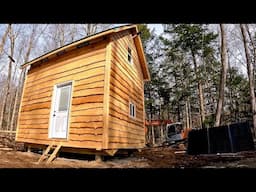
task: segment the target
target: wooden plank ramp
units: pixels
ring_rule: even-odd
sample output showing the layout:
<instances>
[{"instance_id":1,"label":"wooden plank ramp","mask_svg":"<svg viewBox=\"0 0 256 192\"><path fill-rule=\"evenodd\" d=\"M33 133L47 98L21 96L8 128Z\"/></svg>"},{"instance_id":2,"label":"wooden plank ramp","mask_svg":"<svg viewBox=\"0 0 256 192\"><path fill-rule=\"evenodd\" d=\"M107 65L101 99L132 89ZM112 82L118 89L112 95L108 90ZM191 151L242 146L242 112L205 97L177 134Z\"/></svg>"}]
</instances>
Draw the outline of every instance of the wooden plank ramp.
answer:
<instances>
[{"instance_id":1,"label":"wooden plank ramp","mask_svg":"<svg viewBox=\"0 0 256 192\"><path fill-rule=\"evenodd\" d=\"M59 152L62 145L60 144L58 145L50 144L44 152L40 158L37 163L39 164L40 163L44 161L46 161L46 164L48 164L52 162L56 157L58 153ZM52 153L49 152L53 151L52 152Z\"/></svg>"}]
</instances>

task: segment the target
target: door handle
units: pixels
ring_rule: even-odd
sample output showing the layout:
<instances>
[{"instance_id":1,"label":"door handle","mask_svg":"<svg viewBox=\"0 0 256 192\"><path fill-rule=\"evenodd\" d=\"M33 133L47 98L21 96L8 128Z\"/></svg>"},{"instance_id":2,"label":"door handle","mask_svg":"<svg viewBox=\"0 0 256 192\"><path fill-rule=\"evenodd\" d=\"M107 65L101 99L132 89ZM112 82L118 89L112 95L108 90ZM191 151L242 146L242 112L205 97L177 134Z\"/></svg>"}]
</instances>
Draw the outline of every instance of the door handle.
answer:
<instances>
[{"instance_id":1,"label":"door handle","mask_svg":"<svg viewBox=\"0 0 256 192\"><path fill-rule=\"evenodd\" d=\"M55 115L57 114L53 114L53 117L57 116Z\"/></svg>"}]
</instances>

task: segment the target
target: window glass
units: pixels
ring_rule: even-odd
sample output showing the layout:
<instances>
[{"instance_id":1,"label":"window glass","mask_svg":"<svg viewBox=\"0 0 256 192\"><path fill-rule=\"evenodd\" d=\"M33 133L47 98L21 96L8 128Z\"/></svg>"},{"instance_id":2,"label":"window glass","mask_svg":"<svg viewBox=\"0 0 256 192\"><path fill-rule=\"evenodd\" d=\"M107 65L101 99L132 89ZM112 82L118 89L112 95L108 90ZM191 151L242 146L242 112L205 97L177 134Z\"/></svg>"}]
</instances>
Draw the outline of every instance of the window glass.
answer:
<instances>
[{"instance_id":1,"label":"window glass","mask_svg":"<svg viewBox=\"0 0 256 192\"><path fill-rule=\"evenodd\" d=\"M59 104L58 111L67 111L68 109L68 105L70 90L70 86L65 86L67 87L64 87L60 89L60 93Z\"/></svg>"},{"instance_id":2,"label":"window glass","mask_svg":"<svg viewBox=\"0 0 256 192\"><path fill-rule=\"evenodd\" d=\"M131 63L132 63L132 53L130 52L132 52L130 48L128 46L128 62Z\"/></svg>"}]
</instances>

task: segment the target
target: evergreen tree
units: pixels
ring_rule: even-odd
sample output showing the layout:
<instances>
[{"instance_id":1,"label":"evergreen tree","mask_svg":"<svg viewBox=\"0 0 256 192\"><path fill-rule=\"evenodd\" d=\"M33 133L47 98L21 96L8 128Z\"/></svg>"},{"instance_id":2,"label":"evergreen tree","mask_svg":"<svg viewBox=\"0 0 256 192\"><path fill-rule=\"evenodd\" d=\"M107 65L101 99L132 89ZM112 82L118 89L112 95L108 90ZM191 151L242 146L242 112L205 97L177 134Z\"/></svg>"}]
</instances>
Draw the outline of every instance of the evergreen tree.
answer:
<instances>
[{"instance_id":1,"label":"evergreen tree","mask_svg":"<svg viewBox=\"0 0 256 192\"><path fill-rule=\"evenodd\" d=\"M194 69L194 73L196 78L198 90L199 102L200 110L201 126L204 127L205 116L205 112L203 86L201 73L198 61L199 57L204 58L211 54L214 51L211 45L218 36L212 32L207 31L207 27L202 25L194 24L173 24L171 25L165 25L165 32L171 35L172 41L172 45L174 48L178 48L182 49L185 53L189 53L191 57L193 63Z\"/></svg>"}]
</instances>

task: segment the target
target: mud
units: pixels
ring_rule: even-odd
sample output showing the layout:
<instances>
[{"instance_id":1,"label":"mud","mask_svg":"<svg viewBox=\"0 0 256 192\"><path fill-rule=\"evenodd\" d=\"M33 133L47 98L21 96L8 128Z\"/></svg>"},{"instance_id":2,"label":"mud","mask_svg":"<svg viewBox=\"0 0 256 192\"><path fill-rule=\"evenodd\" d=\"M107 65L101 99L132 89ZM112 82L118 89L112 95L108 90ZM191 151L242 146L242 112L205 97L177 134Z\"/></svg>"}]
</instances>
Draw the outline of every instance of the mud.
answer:
<instances>
[{"instance_id":1,"label":"mud","mask_svg":"<svg viewBox=\"0 0 256 192\"><path fill-rule=\"evenodd\" d=\"M34 152L25 152L13 150L11 151L2 151L0 148L0 168L256 168L256 151L247 152L243 152L235 154L206 155L191 156L184 153L186 151L178 151L169 147L158 147L156 148L145 148L140 152L136 152L129 156L117 156L108 158L102 161L95 161L93 157L81 156L77 156L75 154L70 157L69 155L61 153L59 157L54 160L51 164L46 164L45 162L38 164L37 162L41 155L41 154Z\"/></svg>"},{"instance_id":2,"label":"mud","mask_svg":"<svg viewBox=\"0 0 256 192\"><path fill-rule=\"evenodd\" d=\"M129 155L118 155L106 158L102 161L96 161L94 156L60 153L58 157L52 163L48 164L44 162L39 164L37 162L41 155L39 151L29 152L25 152L24 147L21 143L17 143L13 142L13 136L9 135L0 137L0 168L256 168L256 151L249 151L231 154L195 155L190 155L186 154L186 146L182 145L176 146L154 147L146 147L140 151L137 151Z\"/></svg>"}]
</instances>

